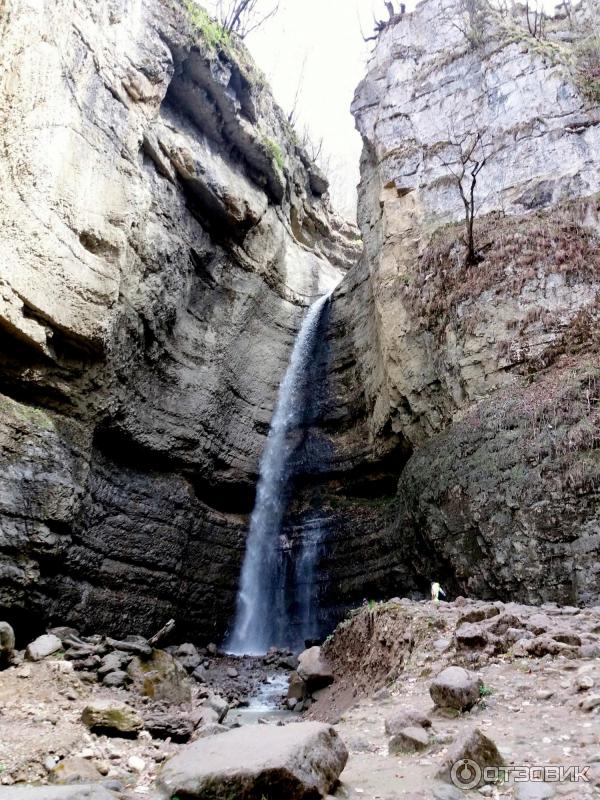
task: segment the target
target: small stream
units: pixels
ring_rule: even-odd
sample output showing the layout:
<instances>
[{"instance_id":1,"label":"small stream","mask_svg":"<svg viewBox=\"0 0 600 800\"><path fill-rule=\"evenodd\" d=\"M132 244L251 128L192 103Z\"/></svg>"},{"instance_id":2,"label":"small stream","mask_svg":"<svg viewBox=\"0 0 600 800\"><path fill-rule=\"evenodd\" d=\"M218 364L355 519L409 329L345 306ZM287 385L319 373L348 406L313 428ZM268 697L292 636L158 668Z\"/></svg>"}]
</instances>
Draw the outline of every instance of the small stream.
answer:
<instances>
[{"instance_id":1,"label":"small stream","mask_svg":"<svg viewBox=\"0 0 600 800\"><path fill-rule=\"evenodd\" d=\"M282 707L282 701L287 693L289 678L289 673L277 673L269 676L267 683L261 684L256 694L251 698L248 706L231 710L228 716L228 721L233 721L243 725L256 723L260 719L265 719L271 722L278 720L288 720L296 716L290 711Z\"/></svg>"}]
</instances>

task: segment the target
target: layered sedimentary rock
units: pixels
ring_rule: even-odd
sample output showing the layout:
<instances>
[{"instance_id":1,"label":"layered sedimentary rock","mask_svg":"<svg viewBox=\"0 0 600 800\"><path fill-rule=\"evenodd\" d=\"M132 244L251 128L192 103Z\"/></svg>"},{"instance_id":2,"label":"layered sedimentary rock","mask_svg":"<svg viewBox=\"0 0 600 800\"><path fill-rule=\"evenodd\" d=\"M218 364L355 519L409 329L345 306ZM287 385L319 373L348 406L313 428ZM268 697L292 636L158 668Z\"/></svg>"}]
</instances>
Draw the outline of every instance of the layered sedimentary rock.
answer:
<instances>
[{"instance_id":1,"label":"layered sedimentary rock","mask_svg":"<svg viewBox=\"0 0 600 800\"><path fill-rule=\"evenodd\" d=\"M550 22L544 39L533 38L522 18L497 14L470 20L455 3L427 0L414 13L395 18L379 37L366 78L357 91L353 109L364 144L358 217L365 245L364 259L339 288L333 310L355 341L345 369L347 384L356 390L353 412L369 435L368 452L378 453L395 435L415 451L405 470L397 459L398 492L382 525L380 541L391 542L389 571L396 571L398 591L424 587L437 576L457 591L478 595L583 602L597 601L600 594L598 484L600 476L599 353L600 234L600 116L580 54L588 44L585 18ZM477 263L466 265L464 212L458 184L462 146L478 137L477 158L486 153L475 191ZM341 366L349 345L337 346ZM463 186L469 193L471 163Z\"/></svg>"},{"instance_id":2,"label":"layered sedimentary rock","mask_svg":"<svg viewBox=\"0 0 600 800\"><path fill-rule=\"evenodd\" d=\"M10 0L0 5L0 135L2 142L0 209L0 615L31 627L55 619L116 633L151 631L172 615L198 638L221 634L231 614L258 464L279 385L304 309L355 261L358 235L329 210L326 180L295 142L292 132L243 47L231 37L215 44L202 28L206 21L189 2L65 0L50 4Z\"/></svg>"}]
</instances>

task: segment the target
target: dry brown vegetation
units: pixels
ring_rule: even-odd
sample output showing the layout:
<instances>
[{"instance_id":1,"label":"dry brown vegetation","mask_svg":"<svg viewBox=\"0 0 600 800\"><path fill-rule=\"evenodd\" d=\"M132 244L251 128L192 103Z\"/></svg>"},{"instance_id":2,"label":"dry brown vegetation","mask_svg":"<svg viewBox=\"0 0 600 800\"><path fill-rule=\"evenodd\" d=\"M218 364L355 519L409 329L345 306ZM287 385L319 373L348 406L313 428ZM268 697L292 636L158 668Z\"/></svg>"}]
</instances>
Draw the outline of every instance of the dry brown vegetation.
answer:
<instances>
[{"instance_id":1,"label":"dry brown vegetation","mask_svg":"<svg viewBox=\"0 0 600 800\"><path fill-rule=\"evenodd\" d=\"M464 258L463 228L459 225L449 225L437 231L422 253L415 270L406 281L402 291L408 307L412 308L423 326L432 329L443 328L460 304L477 298L486 291L504 294L519 295L527 282L558 272L576 278L600 276L600 236L590 227L586 227L584 220L593 202L596 210L600 209L600 199L591 200L571 203L548 211L539 211L519 217L491 214L475 221L475 234L482 260L479 264L466 264Z\"/></svg>"}]
</instances>

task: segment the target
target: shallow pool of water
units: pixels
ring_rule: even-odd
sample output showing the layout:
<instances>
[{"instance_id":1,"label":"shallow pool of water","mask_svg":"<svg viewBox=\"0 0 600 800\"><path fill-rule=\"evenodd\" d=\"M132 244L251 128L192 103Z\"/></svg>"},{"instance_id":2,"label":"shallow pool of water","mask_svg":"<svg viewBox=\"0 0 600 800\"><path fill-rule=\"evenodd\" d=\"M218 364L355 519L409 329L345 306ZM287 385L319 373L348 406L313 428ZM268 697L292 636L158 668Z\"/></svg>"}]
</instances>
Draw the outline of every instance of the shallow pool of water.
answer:
<instances>
[{"instance_id":1,"label":"shallow pool of water","mask_svg":"<svg viewBox=\"0 0 600 800\"><path fill-rule=\"evenodd\" d=\"M266 719L270 721L288 719L296 715L280 706L287 693L289 678L288 673L277 673L269 677L266 683L261 683L257 693L249 700L249 706L232 710L228 716L228 721L233 721L243 724L254 724L260 719Z\"/></svg>"}]
</instances>

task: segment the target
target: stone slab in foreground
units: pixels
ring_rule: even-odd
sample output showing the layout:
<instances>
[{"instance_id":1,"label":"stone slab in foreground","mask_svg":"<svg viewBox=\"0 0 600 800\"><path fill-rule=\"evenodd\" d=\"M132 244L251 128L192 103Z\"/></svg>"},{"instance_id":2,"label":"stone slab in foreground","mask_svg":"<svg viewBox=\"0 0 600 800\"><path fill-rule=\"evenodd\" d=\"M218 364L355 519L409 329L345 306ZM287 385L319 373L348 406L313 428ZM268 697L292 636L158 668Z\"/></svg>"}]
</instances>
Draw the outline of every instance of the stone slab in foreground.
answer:
<instances>
[{"instance_id":1,"label":"stone slab in foreground","mask_svg":"<svg viewBox=\"0 0 600 800\"><path fill-rule=\"evenodd\" d=\"M337 733L331 726L316 722L305 722L283 726L247 726L189 745L164 765L157 783L165 800L177 795L205 800L223 800L234 797L238 800L251 800L255 798L297 800L326 795L334 786L347 761L348 753Z\"/></svg>"},{"instance_id":2,"label":"stone slab in foreground","mask_svg":"<svg viewBox=\"0 0 600 800\"><path fill-rule=\"evenodd\" d=\"M99 785L79 785L77 786L62 786L18 787L12 786L0 787L0 800L118 800L116 794Z\"/></svg>"}]
</instances>

